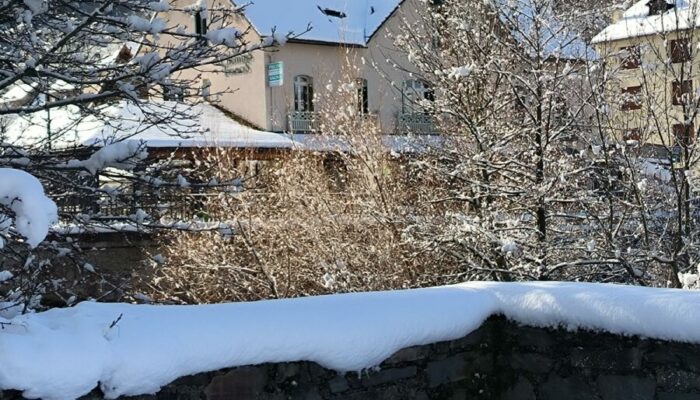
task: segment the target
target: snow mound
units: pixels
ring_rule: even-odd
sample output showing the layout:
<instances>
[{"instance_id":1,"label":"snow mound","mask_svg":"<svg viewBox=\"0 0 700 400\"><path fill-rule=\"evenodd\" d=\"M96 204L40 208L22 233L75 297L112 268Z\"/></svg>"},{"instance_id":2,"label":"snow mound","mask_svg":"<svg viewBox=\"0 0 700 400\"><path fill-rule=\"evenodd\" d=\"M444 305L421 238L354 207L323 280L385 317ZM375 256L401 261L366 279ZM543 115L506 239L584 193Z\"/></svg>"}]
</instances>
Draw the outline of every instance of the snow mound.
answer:
<instances>
[{"instance_id":1,"label":"snow mound","mask_svg":"<svg viewBox=\"0 0 700 400\"><path fill-rule=\"evenodd\" d=\"M222 368L271 362L312 361L337 371L357 371L375 366L402 348L461 338L476 329L491 315L501 314L520 323L541 327L565 326L570 329L582 328L661 339L700 343L700 292L595 284L563 283L494 283L482 282L427 289L325 296L287 300L196 306L166 306L84 303L72 308L18 316L0 321L8 324L0 333L0 389L22 390L28 398L61 399L76 398L89 392L99 383L107 398L153 393L178 377Z\"/></svg>"},{"instance_id":2,"label":"snow mound","mask_svg":"<svg viewBox=\"0 0 700 400\"><path fill-rule=\"evenodd\" d=\"M23 171L5 168L0 168L0 205L9 208L14 214L14 223L16 231L27 239L27 243L34 248L45 239L51 225L57 222L57 208L54 202L45 196L42 184L33 176ZM3 215L0 208L0 233L5 226L5 222L10 217ZM2 244L2 238L0 238L0 248Z\"/></svg>"}]
</instances>

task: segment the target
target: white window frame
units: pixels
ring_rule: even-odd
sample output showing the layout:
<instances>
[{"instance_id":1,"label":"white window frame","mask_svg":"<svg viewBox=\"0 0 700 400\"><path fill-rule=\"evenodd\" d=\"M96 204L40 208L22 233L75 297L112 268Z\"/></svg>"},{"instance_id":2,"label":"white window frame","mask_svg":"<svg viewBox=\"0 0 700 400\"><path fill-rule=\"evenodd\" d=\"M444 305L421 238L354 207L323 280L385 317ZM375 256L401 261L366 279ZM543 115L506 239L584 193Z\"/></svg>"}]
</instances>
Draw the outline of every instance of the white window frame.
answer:
<instances>
[{"instance_id":1,"label":"white window frame","mask_svg":"<svg viewBox=\"0 0 700 400\"><path fill-rule=\"evenodd\" d=\"M313 96L313 78L306 75L298 75L294 77L293 85L294 95L294 111L299 112L310 112L314 111Z\"/></svg>"}]
</instances>

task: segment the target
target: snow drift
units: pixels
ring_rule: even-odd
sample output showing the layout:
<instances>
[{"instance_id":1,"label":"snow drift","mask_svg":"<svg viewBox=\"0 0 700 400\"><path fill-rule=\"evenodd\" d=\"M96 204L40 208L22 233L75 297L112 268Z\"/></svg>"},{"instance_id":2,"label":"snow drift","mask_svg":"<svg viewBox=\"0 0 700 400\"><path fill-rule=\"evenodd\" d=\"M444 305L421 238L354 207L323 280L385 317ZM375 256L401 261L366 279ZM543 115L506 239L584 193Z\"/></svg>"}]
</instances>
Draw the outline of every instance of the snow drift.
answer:
<instances>
[{"instance_id":1,"label":"snow drift","mask_svg":"<svg viewBox=\"0 0 700 400\"><path fill-rule=\"evenodd\" d=\"M416 290L338 295L274 301L195 306L161 306L85 303L69 309L59 309L0 320L0 389L22 390L27 398L72 399L87 393L99 384L108 398L153 393L180 376L230 367L270 362L311 361L337 371L357 371L375 366L402 348L460 338L475 330L491 315L500 314L521 323L540 327L559 326L607 331L613 333L687 342L700 343L700 292L595 284L559 283L468 283L460 285Z\"/></svg>"}]
</instances>

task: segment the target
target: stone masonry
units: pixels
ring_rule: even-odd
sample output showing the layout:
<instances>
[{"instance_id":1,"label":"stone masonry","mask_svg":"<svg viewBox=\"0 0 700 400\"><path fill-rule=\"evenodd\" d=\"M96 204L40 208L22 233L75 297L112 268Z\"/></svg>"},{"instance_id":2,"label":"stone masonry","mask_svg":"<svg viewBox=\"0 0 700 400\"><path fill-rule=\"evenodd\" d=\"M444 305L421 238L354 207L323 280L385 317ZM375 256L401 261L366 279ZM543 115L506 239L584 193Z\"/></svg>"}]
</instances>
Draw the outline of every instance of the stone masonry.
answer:
<instances>
[{"instance_id":1,"label":"stone masonry","mask_svg":"<svg viewBox=\"0 0 700 400\"><path fill-rule=\"evenodd\" d=\"M562 329L541 329L519 326L500 317L493 317L478 330L459 340L401 350L374 370L341 375L309 362L270 364L237 368L181 378L154 395L134 398L140 400L248 400L252 399L271 400L298 399L302 400L429 399L569 400L700 400L700 346L581 331L572 332ZM0 394L0 400L14 400L21 397L18 392ZM97 390L82 400L103 399Z\"/></svg>"}]
</instances>

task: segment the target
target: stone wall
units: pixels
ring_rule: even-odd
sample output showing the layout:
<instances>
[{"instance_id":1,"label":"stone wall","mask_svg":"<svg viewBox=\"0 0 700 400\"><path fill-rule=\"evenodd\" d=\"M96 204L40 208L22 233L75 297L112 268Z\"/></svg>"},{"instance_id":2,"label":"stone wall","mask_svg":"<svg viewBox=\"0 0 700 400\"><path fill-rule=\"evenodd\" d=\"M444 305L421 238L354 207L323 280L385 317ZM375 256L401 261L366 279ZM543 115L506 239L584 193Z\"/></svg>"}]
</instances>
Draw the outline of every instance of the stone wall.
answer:
<instances>
[{"instance_id":1,"label":"stone wall","mask_svg":"<svg viewBox=\"0 0 700 400\"><path fill-rule=\"evenodd\" d=\"M683 400L700 399L700 346L665 342L582 331L539 329L519 326L497 316L489 320L478 330L459 340L405 349L397 353L375 370L341 375L308 362L260 365L207 373L179 379L154 396L143 396L138 399L280 400L289 399L321 400L350 399L446 399L559 400L596 399L603 400ZM16 399L18 393L7 393L0 400ZM88 400L102 399L96 391L83 399Z\"/></svg>"}]
</instances>

